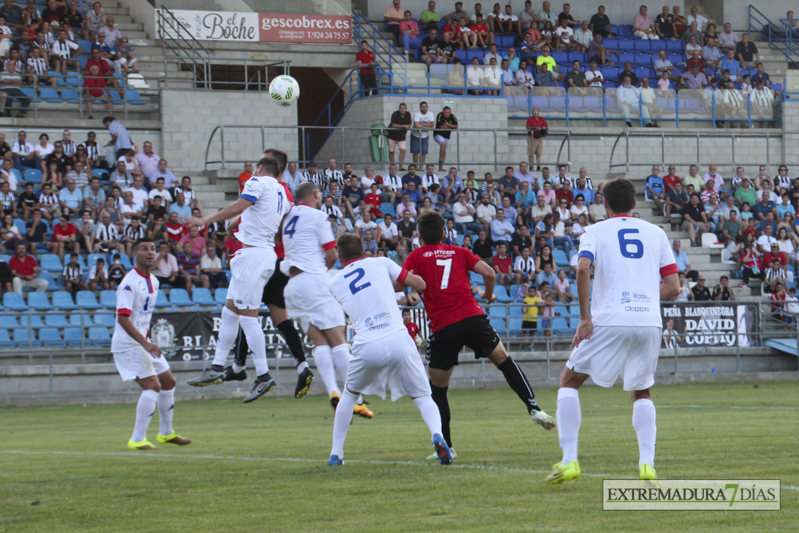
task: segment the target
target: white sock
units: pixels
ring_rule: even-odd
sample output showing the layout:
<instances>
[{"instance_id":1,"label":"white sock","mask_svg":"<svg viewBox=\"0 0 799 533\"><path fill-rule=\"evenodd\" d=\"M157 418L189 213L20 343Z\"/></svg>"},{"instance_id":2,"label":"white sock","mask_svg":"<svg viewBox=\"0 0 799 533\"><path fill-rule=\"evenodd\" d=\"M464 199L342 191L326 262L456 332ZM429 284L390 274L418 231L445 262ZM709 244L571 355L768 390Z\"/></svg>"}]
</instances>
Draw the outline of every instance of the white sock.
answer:
<instances>
[{"instance_id":1,"label":"white sock","mask_svg":"<svg viewBox=\"0 0 799 533\"><path fill-rule=\"evenodd\" d=\"M156 404L159 396L158 392L150 390L143 390L139 399L136 410L136 420L133 433L131 439L135 442L141 442L146 439L146 433L151 420L156 408Z\"/></svg>"},{"instance_id":2,"label":"white sock","mask_svg":"<svg viewBox=\"0 0 799 533\"><path fill-rule=\"evenodd\" d=\"M632 423L637 435L639 446L639 469L645 462L654 468L654 459L657 429L656 424L656 409L651 399L640 399L634 402L633 408Z\"/></svg>"},{"instance_id":3,"label":"white sock","mask_svg":"<svg viewBox=\"0 0 799 533\"><path fill-rule=\"evenodd\" d=\"M333 433L333 444L331 454L343 459L343 448L347 432L351 424L353 416L353 410L356 400L356 396L345 388L336 410Z\"/></svg>"},{"instance_id":4,"label":"white sock","mask_svg":"<svg viewBox=\"0 0 799 533\"><path fill-rule=\"evenodd\" d=\"M160 434L164 436L170 435L173 431L173 427L172 423L174 411L174 389L166 391L162 390L158 397L158 404L160 427Z\"/></svg>"},{"instance_id":5,"label":"white sock","mask_svg":"<svg viewBox=\"0 0 799 533\"><path fill-rule=\"evenodd\" d=\"M256 375L261 376L269 372L267 360L265 336L260 321L257 317L242 316L240 319L241 326L252 354L253 361L256 369Z\"/></svg>"},{"instance_id":6,"label":"white sock","mask_svg":"<svg viewBox=\"0 0 799 533\"><path fill-rule=\"evenodd\" d=\"M221 320L215 353L212 365L225 366L229 354L237 338L239 327L240 316L226 307L224 307L221 314Z\"/></svg>"},{"instance_id":7,"label":"white sock","mask_svg":"<svg viewBox=\"0 0 799 533\"><path fill-rule=\"evenodd\" d=\"M329 396L334 392L341 395L341 391L338 386L330 347L327 345L322 345L314 347L314 358L317 370L319 371Z\"/></svg>"},{"instance_id":8,"label":"white sock","mask_svg":"<svg viewBox=\"0 0 799 533\"><path fill-rule=\"evenodd\" d=\"M304 361L298 365L297 368L297 373L300 374L306 369L309 367L307 361Z\"/></svg>"},{"instance_id":9,"label":"white sock","mask_svg":"<svg viewBox=\"0 0 799 533\"><path fill-rule=\"evenodd\" d=\"M578 390L571 388L560 388L558 393L556 417L560 444L563 452L563 457L561 463L564 466L577 459L578 445L578 436L581 423L581 413Z\"/></svg>"},{"instance_id":10,"label":"white sock","mask_svg":"<svg viewBox=\"0 0 799 533\"><path fill-rule=\"evenodd\" d=\"M332 348L332 356L335 363L336 370L341 379L346 383L349 362L352 357L349 344L345 343L340 345L339 345Z\"/></svg>"},{"instance_id":11,"label":"white sock","mask_svg":"<svg viewBox=\"0 0 799 533\"><path fill-rule=\"evenodd\" d=\"M440 414L438 407L431 396L425 396L412 400L421 413L424 420L428 426L432 436L438 434L442 434L442 426Z\"/></svg>"},{"instance_id":12,"label":"white sock","mask_svg":"<svg viewBox=\"0 0 799 533\"><path fill-rule=\"evenodd\" d=\"M240 366L236 363L235 362L232 364L232 368L233 372L238 373L239 373L247 368L244 366Z\"/></svg>"}]
</instances>

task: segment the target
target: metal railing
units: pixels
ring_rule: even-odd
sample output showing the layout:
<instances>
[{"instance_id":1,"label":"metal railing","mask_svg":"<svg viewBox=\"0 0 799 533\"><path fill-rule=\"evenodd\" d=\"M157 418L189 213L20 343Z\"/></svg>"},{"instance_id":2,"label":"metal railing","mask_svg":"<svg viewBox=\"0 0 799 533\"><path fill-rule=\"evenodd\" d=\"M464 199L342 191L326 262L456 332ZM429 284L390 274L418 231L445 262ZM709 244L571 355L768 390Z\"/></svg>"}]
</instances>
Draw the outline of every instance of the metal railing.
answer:
<instances>
[{"instance_id":1,"label":"metal railing","mask_svg":"<svg viewBox=\"0 0 799 533\"><path fill-rule=\"evenodd\" d=\"M207 64L203 60L211 56L211 52L198 40L193 36L191 32L175 15L171 10L163 6L156 11L156 25L162 44L162 52L164 56L164 73L166 77L168 70L168 60L172 59L177 61L179 68L185 66L194 73L196 78L198 71L204 74L203 79L209 79L206 70Z\"/></svg>"},{"instance_id":2,"label":"metal railing","mask_svg":"<svg viewBox=\"0 0 799 533\"><path fill-rule=\"evenodd\" d=\"M180 89L185 89L187 84L193 89L221 90L267 91L273 78L269 76L269 67L282 69L281 74L290 75L290 66L291 60L263 60L232 57L223 57L215 56L196 61L192 71L193 76L189 78L180 77L179 73L187 71L172 72L166 71L164 77L158 80L159 88ZM243 75L241 80L220 80L221 74L214 72L214 67L234 67L243 68ZM167 59L178 59L171 56Z\"/></svg>"},{"instance_id":3,"label":"metal railing","mask_svg":"<svg viewBox=\"0 0 799 533\"><path fill-rule=\"evenodd\" d=\"M220 125L213 129L206 145L204 168L209 171L209 166L217 166L227 168L232 165L242 166L244 162L252 160L253 155L259 148L255 146L246 159L236 159L228 156L228 146L225 140L225 131L246 130L260 132L261 142L261 149L265 148L266 129L273 133L283 130L297 130L300 134L299 157L297 161L302 167L313 161L311 148L310 131L331 131L349 140L341 143L340 161L345 161L355 166L371 165L382 163L389 164L389 161L360 160L354 153L352 139L344 136L362 134L365 143L367 138L376 134L382 137L386 136L390 128L310 126L262 126ZM450 155L445 165L459 167L466 164L478 167L490 167L496 169L509 165L518 165L519 159L501 159L497 147L505 145L510 137L527 138L527 130L517 128L497 129L460 128L452 131ZM570 164L573 138L570 130L549 129L548 138L562 139L555 159L550 161L542 161L542 165ZM479 134L481 138L481 144L491 144L494 148L489 159L475 161L472 157L467 163L465 155L473 156L473 145L471 141L461 142L460 135ZM220 159L212 159L211 151L213 146L218 146ZM238 141L230 144L240 147L242 143ZM408 131L408 136L414 131L422 131L414 128ZM430 130L424 130L432 135Z\"/></svg>"},{"instance_id":4,"label":"metal railing","mask_svg":"<svg viewBox=\"0 0 799 533\"><path fill-rule=\"evenodd\" d=\"M750 33L757 33L761 35L768 44L770 49L774 49L785 55L788 66L799 67L799 29L789 30L786 26L790 27L792 23L799 20L799 19L790 19L784 18L778 19L784 26L779 26L775 24L764 14L753 5L748 5L748 25Z\"/></svg>"},{"instance_id":5,"label":"metal railing","mask_svg":"<svg viewBox=\"0 0 799 533\"><path fill-rule=\"evenodd\" d=\"M407 79L407 68L408 60L404 53L394 46L394 44L384 37L376 27L361 14L353 11L353 40L359 47L361 41L366 41L370 44L370 48L375 56L375 60L382 69L383 73L392 73L399 69L404 73L404 79Z\"/></svg>"}]
</instances>

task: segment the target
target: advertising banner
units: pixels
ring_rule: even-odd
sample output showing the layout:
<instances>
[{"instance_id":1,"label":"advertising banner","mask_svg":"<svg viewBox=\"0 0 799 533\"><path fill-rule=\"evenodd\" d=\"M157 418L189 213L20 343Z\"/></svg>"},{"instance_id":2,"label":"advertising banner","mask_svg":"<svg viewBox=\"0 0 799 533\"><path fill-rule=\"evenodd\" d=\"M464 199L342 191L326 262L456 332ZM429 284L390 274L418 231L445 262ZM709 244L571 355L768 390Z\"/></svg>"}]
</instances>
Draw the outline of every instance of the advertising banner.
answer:
<instances>
[{"instance_id":1,"label":"advertising banner","mask_svg":"<svg viewBox=\"0 0 799 533\"><path fill-rule=\"evenodd\" d=\"M684 348L693 347L731 347L737 344L742 347L757 346L761 343L757 336L750 336L750 333L757 330L759 315L758 305L753 303L741 304L731 301L721 301L683 304L661 304L663 327L662 347L667 349L676 346Z\"/></svg>"},{"instance_id":2,"label":"advertising banner","mask_svg":"<svg viewBox=\"0 0 799 533\"><path fill-rule=\"evenodd\" d=\"M195 39L209 41L274 42L349 44L352 40L352 16L334 15L310 15L240 12L173 10L173 14ZM164 32L169 36L175 33L166 26Z\"/></svg>"}]
</instances>

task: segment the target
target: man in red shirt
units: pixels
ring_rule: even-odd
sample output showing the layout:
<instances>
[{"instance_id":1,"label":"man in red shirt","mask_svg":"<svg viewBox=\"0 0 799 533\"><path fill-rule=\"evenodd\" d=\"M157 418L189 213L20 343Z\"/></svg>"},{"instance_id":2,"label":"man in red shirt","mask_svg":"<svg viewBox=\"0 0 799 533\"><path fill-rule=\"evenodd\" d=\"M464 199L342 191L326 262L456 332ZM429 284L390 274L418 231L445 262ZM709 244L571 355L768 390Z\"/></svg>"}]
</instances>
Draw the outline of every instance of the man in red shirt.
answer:
<instances>
[{"instance_id":1,"label":"man in red shirt","mask_svg":"<svg viewBox=\"0 0 799 533\"><path fill-rule=\"evenodd\" d=\"M510 256L506 254L506 244L501 243L496 246L497 254L492 259L492 265L496 273L499 284L504 285L511 282L512 275L511 268L511 260Z\"/></svg>"},{"instance_id":2,"label":"man in red shirt","mask_svg":"<svg viewBox=\"0 0 799 533\"><path fill-rule=\"evenodd\" d=\"M574 197L573 193L571 189L571 182L568 180L564 180L561 187L556 190L555 196L558 201L564 199L568 201L568 205L567 208L571 206L574 202Z\"/></svg>"},{"instance_id":3,"label":"man in red shirt","mask_svg":"<svg viewBox=\"0 0 799 533\"><path fill-rule=\"evenodd\" d=\"M782 265L786 265L786 258L783 252L781 252L779 248L779 244L773 243L770 251L764 254L762 263L764 267L764 269L769 267L775 259L778 259Z\"/></svg>"},{"instance_id":4,"label":"man in red shirt","mask_svg":"<svg viewBox=\"0 0 799 533\"><path fill-rule=\"evenodd\" d=\"M359 69L359 75L363 96L378 95L377 84L377 80L374 71L376 64L374 55L372 51L368 50L368 44L365 40L360 43L361 48L356 57Z\"/></svg>"},{"instance_id":5,"label":"man in red shirt","mask_svg":"<svg viewBox=\"0 0 799 533\"><path fill-rule=\"evenodd\" d=\"M445 226L444 218L437 212L429 212L417 217L417 229L421 246L409 254L402 267L424 278L427 287L422 295L431 332L429 339L429 374L433 398L440 410L444 437L451 450L450 423L450 411L447 396L448 385L454 366L458 364L458 355L464 345L472 349L476 358L488 358L500 369L509 385L524 403L534 422L548 429L555 427L555 419L539 409L527 377L510 357L481 307L472 296L469 275L470 270L481 275L485 283L484 300L491 301L495 284L495 271L464 247L441 244Z\"/></svg>"},{"instance_id":6,"label":"man in red shirt","mask_svg":"<svg viewBox=\"0 0 799 533\"><path fill-rule=\"evenodd\" d=\"M85 75L90 75L92 66L97 66L99 74L95 74L107 79L107 84L119 90L119 79L114 77L112 70L108 62L103 59L99 48L92 47L90 59L87 62L84 68Z\"/></svg>"},{"instance_id":7,"label":"man in red shirt","mask_svg":"<svg viewBox=\"0 0 799 533\"><path fill-rule=\"evenodd\" d=\"M542 117L540 117L540 110L537 108L532 108L532 114L528 119L526 123L526 127L528 131L528 155L530 167L532 168L533 162L533 154L536 158L537 170L541 171L541 161L543 146L543 139L548 133L548 122Z\"/></svg>"},{"instance_id":8,"label":"man in red shirt","mask_svg":"<svg viewBox=\"0 0 799 533\"><path fill-rule=\"evenodd\" d=\"M676 168L674 165L670 165L668 169L668 174L663 177L664 189L664 194L667 194L673 190L674 190L674 184L681 181L681 177L675 176Z\"/></svg>"},{"instance_id":9,"label":"man in red shirt","mask_svg":"<svg viewBox=\"0 0 799 533\"><path fill-rule=\"evenodd\" d=\"M418 346L421 339L420 329L419 329L418 325L411 320L411 311L408 309L404 309L402 312L403 321L406 328L409 334L414 341Z\"/></svg>"},{"instance_id":10,"label":"man in red shirt","mask_svg":"<svg viewBox=\"0 0 799 533\"><path fill-rule=\"evenodd\" d=\"M26 253L26 245L22 243L17 245L16 254L9 260L8 265L14 277L12 281L13 290L19 294L23 294L23 287L29 287L38 292L45 292L48 286L48 281L38 278L39 272L36 258Z\"/></svg>"},{"instance_id":11,"label":"man in red shirt","mask_svg":"<svg viewBox=\"0 0 799 533\"><path fill-rule=\"evenodd\" d=\"M177 245L183 235L188 233L189 229L188 225L180 222L178 212L174 211L169 214L169 218L165 225L166 225L167 232L171 253L180 253L179 247Z\"/></svg>"},{"instance_id":12,"label":"man in red shirt","mask_svg":"<svg viewBox=\"0 0 799 533\"><path fill-rule=\"evenodd\" d=\"M238 177L238 181L240 186L240 194L243 190L245 182L251 178L253 174L253 169L251 161L246 161L244 167L244 172L240 173Z\"/></svg>"},{"instance_id":13,"label":"man in red shirt","mask_svg":"<svg viewBox=\"0 0 799 533\"><path fill-rule=\"evenodd\" d=\"M50 253L58 254L59 258L63 261L66 246L69 246L72 252L80 254L80 244L76 238L76 229L69 221L69 216L61 214L60 221L53 229L53 235L51 241L48 245Z\"/></svg>"}]
</instances>

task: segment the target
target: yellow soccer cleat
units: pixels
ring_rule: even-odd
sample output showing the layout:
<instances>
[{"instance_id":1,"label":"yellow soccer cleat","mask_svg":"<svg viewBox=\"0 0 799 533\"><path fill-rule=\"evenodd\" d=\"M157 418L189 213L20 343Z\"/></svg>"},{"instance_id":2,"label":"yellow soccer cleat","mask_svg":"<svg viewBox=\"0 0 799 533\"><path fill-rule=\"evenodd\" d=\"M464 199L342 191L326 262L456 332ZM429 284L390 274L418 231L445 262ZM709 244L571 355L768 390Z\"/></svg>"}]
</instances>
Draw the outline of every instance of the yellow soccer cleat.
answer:
<instances>
[{"instance_id":1,"label":"yellow soccer cleat","mask_svg":"<svg viewBox=\"0 0 799 533\"><path fill-rule=\"evenodd\" d=\"M128 443L128 448L131 450L157 450L158 448L153 445L150 441L145 438L142 442L135 442L130 439Z\"/></svg>"},{"instance_id":2,"label":"yellow soccer cleat","mask_svg":"<svg viewBox=\"0 0 799 533\"><path fill-rule=\"evenodd\" d=\"M656 472L654 468L650 465L648 463L644 463L640 468L640 479L645 480L656 480L657 478Z\"/></svg>"},{"instance_id":3,"label":"yellow soccer cleat","mask_svg":"<svg viewBox=\"0 0 799 533\"><path fill-rule=\"evenodd\" d=\"M333 391L330 395L329 400L331 405L335 412L335 410L336 410L341 397L338 393L334 392Z\"/></svg>"},{"instance_id":4,"label":"yellow soccer cleat","mask_svg":"<svg viewBox=\"0 0 799 533\"><path fill-rule=\"evenodd\" d=\"M368 409L365 402L362 404L357 404L354 406L353 413L364 418L370 419L374 416L373 412Z\"/></svg>"},{"instance_id":5,"label":"yellow soccer cleat","mask_svg":"<svg viewBox=\"0 0 799 533\"><path fill-rule=\"evenodd\" d=\"M159 433L157 436L157 442L160 444L164 444L169 443L183 446L186 445L191 444L192 441L190 439L184 438L179 435L174 431L170 435L164 436Z\"/></svg>"},{"instance_id":6,"label":"yellow soccer cleat","mask_svg":"<svg viewBox=\"0 0 799 533\"><path fill-rule=\"evenodd\" d=\"M553 472L545 478L545 481L550 484L560 484L567 481L575 481L579 479L581 474L579 464L577 460L574 460L565 466L560 463L553 465Z\"/></svg>"}]
</instances>

